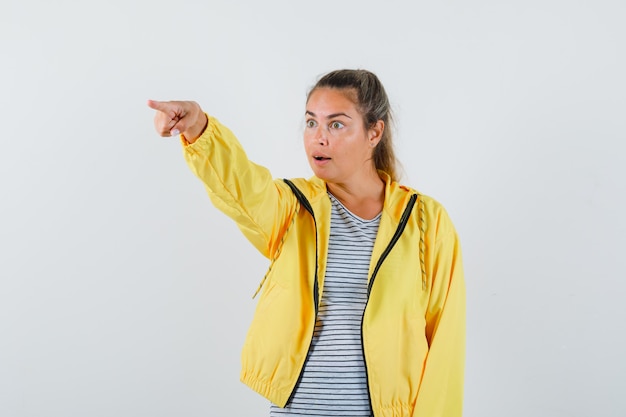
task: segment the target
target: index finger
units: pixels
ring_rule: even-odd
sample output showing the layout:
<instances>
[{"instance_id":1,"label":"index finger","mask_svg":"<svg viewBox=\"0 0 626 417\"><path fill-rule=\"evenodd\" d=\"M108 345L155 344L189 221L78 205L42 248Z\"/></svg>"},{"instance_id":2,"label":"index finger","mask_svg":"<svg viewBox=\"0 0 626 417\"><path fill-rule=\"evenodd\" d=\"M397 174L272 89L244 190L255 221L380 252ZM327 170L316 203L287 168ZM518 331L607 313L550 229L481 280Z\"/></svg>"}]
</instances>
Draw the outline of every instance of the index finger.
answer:
<instances>
[{"instance_id":1,"label":"index finger","mask_svg":"<svg viewBox=\"0 0 626 417\"><path fill-rule=\"evenodd\" d=\"M170 103L162 101L151 100L147 100L147 105L151 108L158 111L164 112L168 112L172 110L172 106Z\"/></svg>"}]
</instances>

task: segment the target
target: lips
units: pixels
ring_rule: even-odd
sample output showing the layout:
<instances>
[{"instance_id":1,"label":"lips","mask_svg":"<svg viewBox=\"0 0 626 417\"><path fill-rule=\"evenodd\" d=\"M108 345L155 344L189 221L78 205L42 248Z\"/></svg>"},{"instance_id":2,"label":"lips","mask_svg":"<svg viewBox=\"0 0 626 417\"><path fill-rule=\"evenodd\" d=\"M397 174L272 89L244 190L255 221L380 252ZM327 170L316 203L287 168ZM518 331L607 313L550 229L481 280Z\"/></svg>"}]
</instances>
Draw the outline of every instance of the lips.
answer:
<instances>
[{"instance_id":1,"label":"lips","mask_svg":"<svg viewBox=\"0 0 626 417\"><path fill-rule=\"evenodd\" d=\"M331 158L328 157L324 155L313 155L313 158L318 161L330 160Z\"/></svg>"},{"instance_id":2,"label":"lips","mask_svg":"<svg viewBox=\"0 0 626 417\"><path fill-rule=\"evenodd\" d=\"M328 164L331 159L332 158L326 157L328 156L318 154L314 154L313 156L312 154L312 164L318 167L322 167Z\"/></svg>"}]
</instances>

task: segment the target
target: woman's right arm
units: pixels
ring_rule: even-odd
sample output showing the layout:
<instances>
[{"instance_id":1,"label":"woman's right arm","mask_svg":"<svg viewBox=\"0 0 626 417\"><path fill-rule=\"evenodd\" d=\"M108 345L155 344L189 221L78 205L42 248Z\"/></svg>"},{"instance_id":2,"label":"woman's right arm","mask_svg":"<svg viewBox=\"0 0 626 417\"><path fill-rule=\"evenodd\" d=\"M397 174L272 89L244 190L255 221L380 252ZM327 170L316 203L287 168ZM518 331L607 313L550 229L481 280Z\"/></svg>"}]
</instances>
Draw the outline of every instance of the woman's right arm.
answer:
<instances>
[{"instance_id":1,"label":"woman's right arm","mask_svg":"<svg viewBox=\"0 0 626 417\"><path fill-rule=\"evenodd\" d=\"M196 102L161 102L149 101L148 105L157 111L155 118L155 127L161 136L172 136L180 133L183 142L185 159L192 170L203 182L214 205L234 220L245 235L264 256L271 258L281 236L291 219L297 200L288 187L281 181L275 181L267 169L251 162L233 133L213 117L209 118Z\"/></svg>"}]
</instances>

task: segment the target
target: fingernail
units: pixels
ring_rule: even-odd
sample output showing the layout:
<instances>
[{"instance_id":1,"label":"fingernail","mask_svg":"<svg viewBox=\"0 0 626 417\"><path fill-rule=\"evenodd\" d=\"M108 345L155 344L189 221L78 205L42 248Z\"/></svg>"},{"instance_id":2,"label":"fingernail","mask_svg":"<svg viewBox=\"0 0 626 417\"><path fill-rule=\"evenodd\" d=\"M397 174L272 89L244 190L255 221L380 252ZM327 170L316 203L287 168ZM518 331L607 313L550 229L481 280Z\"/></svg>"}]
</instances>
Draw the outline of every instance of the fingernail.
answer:
<instances>
[{"instance_id":1,"label":"fingernail","mask_svg":"<svg viewBox=\"0 0 626 417\"><path fill-rule=\"evenodd\" d=\"M180 133L181 132L177 129L172 129L174 130L170 130L172 131L170 132L172 136L178 136Z\"/></svg>"}]
</instances>

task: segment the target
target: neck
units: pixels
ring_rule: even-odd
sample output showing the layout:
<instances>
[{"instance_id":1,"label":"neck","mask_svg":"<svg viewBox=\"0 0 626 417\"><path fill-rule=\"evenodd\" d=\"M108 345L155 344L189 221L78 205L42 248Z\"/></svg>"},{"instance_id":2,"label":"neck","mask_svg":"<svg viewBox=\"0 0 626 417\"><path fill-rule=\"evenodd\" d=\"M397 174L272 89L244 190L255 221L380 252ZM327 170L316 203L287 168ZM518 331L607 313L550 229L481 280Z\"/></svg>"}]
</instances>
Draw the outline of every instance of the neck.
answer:
<instances>
[{"instance_id":1,"label":"neck","mask_svg":"<svg viewBox=\"0 0 626 417\"><path fill-rule=\"evenodd\" d=\"M330 193L334 195L344 206L354 214L364 219L372 219L382 211L384 201L385 187L384 181L380 178L376 171L375 175L369 176L364 180L347 183L327 183L327 187Z\"/></svg>"}]
</instances>

